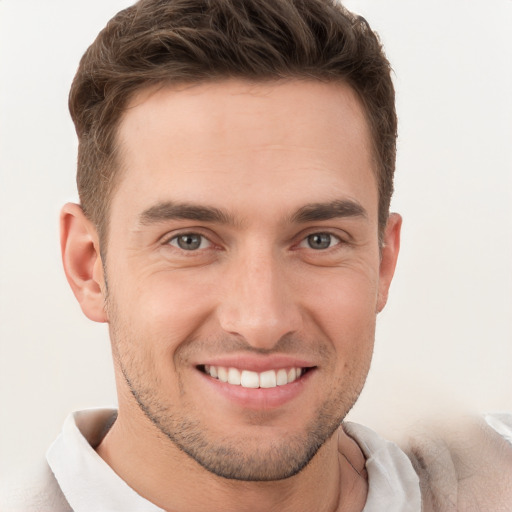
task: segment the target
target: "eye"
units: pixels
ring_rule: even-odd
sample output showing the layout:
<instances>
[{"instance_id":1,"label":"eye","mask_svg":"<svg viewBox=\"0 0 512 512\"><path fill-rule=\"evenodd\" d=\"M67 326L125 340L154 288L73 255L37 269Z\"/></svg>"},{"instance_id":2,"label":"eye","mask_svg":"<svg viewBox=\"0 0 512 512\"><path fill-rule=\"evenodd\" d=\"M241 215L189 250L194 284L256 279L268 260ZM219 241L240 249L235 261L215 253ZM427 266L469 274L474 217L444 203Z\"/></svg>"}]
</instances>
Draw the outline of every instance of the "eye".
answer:
<instances>
[{"instance_id":1,"label":"eye","mask_svg":"<svg viewBox=\"0 0 512 512\"><path fill-rule=\"evenodd\" d=\"M332 247L340 243L340 239L337 237L328 233L313 233L305 238L300 245L304 247L305 246L315 250L324 250Z\"/></svg>"},{"instance_id":2,"label":"eye","mask_svg":"<svg viewBox=\"0 0 512 512\"><path fill-rule=\"evenodd\" d=\"M184 233L176 236L169 240L169 245L173 246L185 251L195 251L201 249L205 249L211 246L211 243L203 236L199 234L193 233Z\"/></svg>"}]
</instances>

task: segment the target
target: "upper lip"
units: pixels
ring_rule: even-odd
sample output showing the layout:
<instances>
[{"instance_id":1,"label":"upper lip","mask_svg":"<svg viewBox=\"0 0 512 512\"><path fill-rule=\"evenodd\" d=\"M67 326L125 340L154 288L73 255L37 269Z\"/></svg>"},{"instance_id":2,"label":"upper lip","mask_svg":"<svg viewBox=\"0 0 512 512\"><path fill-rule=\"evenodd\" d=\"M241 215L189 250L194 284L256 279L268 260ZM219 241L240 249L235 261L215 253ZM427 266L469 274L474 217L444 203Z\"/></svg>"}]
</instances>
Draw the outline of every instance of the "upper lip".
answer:
<instances>
[{"instance_id":1,"label":"upper lip","mask_svg":"<svg viewBox=\"0 0 512 512\"><path fill-rule=\"evenodd\" d=\"M230 368L236 368L240 370L246 370L253 371L258 373L270 370L275 370L285 368L308 368L316 366L312 361L303 358L280 354L264 356L246 355L238 355L222 356L209 358L197 362L196 366L201 366L205 365Z\"/></svg>"}]
</instances>

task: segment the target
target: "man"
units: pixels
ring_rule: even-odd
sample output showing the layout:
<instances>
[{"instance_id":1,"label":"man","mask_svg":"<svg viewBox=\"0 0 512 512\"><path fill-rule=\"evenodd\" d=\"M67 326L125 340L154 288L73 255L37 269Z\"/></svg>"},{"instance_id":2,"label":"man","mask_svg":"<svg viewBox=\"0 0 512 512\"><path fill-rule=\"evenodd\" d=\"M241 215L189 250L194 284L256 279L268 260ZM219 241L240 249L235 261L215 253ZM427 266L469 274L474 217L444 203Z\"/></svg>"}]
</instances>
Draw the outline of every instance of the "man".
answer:
<instances>
[{"instance_id":1,"label":"man","mask_svg":"<svg viewBox=\"0 0 512 512\"><path fill-rule=\"evenodd\" d=\"M48 452L48 468L8 506L13 510L237 510L324 511L421 510L421 501L431 507L470 506L475 490L459 498L456 484L444 488L438 474L458 477L460 470L431 472L444 449L414 445L413 463L399 448L361 426L342 423L363 387L372 354L376 315L385 305L398 254L401 218L389 212L395 156L396 120L389 64L367 23L328 1L151 1L143 1L115 16L84 56L70 93L70 108L79 138L78 183L81 205L66 204L61 215L62 253L66 276L84 312L91 320L109 323L119 400L119 411L80 412L67 419L62 434ZM511 461L504 418L492 418L493 431L485 430L485 456L500 453L499 471ZM495 483L496 510L505 510L507 479ZM484 482L499 480L494 472Z\"/></svg>"}]
</instances>

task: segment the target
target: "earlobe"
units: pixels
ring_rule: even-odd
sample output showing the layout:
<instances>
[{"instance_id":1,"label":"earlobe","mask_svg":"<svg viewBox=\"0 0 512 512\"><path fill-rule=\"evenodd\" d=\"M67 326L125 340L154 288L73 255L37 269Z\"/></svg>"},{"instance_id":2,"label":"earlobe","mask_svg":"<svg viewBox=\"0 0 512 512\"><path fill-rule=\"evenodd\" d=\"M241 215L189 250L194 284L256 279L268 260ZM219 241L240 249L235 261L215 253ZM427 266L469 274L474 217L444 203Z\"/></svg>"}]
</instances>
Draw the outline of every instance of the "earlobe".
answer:
<instances>
[{"instance_id":1,"label":"earlobe","mask_svg":"<svg viewBox=\"0 0 512 512\"><path fill-rule=\"evenodd\" d=\"M377 312L382 311L387 301L389 289L394 274L400 247L400 238L402 219L400 215L396 213L392 213L389 217L384 234L379 274L379 290L377 304Z\"/></svg>"},{"instance_id":2,"label":"earlobe","mask_svg":"<svg viewBox=\"0 0 512 512\"><path fill-rule=\"evenodd\" d=\"M82 209L78 204L68 203L62 208L60 220L61 253L65 274L73 292L86 316L93 321L102 322L108 321L105 306L103 266L100 253L98 236L95 227L85 215Z\"/></svg>"}]
</instances>

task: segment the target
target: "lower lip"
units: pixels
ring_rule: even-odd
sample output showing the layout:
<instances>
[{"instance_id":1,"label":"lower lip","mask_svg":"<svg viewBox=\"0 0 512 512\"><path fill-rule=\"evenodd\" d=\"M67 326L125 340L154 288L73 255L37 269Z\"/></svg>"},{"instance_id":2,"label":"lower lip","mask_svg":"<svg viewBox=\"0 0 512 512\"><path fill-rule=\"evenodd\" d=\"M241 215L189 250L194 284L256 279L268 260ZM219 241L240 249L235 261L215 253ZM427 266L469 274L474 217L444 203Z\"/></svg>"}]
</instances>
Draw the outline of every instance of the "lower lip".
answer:
<instances>
[{"instance_id":1,"label":"lower lip","mask_svg":"<svg viewBox=\"0 0 512 512\"><path fill-rule=\"evenodd\" d=\"M197 370L202 378L204 383L219 396L223 396L231 402L243 408L255 410L271 410L281 407L292 400L305 391L305 387L314 375L316 371L313 367L295 381L286 385L269 388L246 388L239 385L232 385L221 381Z\"/></svg>"}]
</instances>

